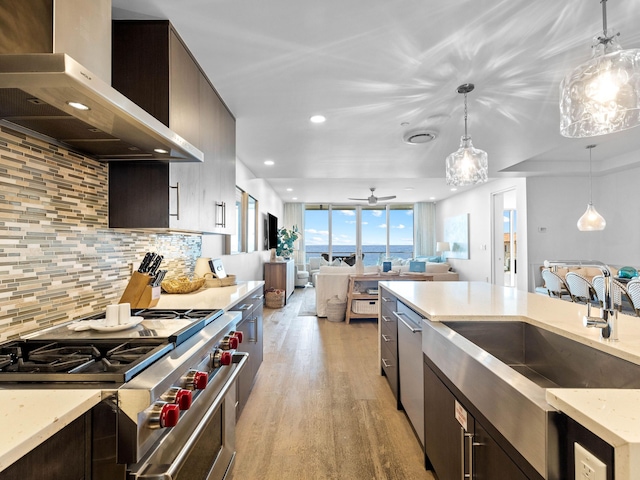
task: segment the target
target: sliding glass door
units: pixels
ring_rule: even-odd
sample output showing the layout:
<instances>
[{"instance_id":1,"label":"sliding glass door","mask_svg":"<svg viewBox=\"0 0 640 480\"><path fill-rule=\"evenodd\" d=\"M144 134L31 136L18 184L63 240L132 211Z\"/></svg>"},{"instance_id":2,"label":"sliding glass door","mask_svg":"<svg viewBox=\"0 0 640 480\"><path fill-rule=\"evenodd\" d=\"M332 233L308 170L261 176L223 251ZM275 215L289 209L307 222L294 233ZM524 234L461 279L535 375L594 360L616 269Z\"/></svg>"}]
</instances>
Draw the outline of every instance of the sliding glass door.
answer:
<instances>
[{"instance_id":1,"label":"sliding glass door","mask_svg":"<svg viewBox=\"0 0 640 480\"><path fill-rule=\"evenodd\" d=\"M305 216L305 231L304 238L307 264L312 257L324 257L330 261L337 258L343 259L355 254L362 254L364 265L377 265L382 257L413 258L413 205L346 206L342 205L306 205Z\"/></svg>"}]
</instances>

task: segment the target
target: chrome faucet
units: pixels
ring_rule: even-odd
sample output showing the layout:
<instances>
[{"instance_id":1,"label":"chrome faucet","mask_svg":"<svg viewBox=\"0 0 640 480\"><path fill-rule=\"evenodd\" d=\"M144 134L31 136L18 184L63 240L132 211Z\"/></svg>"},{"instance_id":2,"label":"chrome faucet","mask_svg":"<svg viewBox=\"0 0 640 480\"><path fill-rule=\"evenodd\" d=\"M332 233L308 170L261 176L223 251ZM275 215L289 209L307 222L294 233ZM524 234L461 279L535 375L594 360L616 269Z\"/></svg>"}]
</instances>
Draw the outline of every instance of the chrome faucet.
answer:
<instances>
[{"instance_id":1,"label":"chrome faucet","mask_svg":"<svg viewBox=\"0 0 640 480\"><path fill-rule=\"evenodd\" d=\"M547 268L552 267L554 271L557 267L591 267L598 268L603 273L604 281L604 297L602 300L602 306L599 317L595 317L591 316L591 303L587 300L587 315L583 317L583 324L587 327L591 328L593 327L601 329L601 339L612 342L618 341L618 312L614 305L612 292L613 284L611 273L606 264L598 261L570 260L560 261L549 261L545 260L543 265Z\"/></svg>"}]
</instances>

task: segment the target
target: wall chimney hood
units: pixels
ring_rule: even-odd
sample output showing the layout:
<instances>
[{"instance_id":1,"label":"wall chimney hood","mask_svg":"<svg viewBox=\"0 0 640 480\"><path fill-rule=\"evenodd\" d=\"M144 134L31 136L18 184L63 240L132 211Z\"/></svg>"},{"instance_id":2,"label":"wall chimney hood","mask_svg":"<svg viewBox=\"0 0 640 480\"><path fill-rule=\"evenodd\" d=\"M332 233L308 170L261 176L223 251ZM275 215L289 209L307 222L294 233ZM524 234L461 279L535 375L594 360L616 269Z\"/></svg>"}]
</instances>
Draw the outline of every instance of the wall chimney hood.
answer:
<instances>
[{"instance_id":1,"label":"wall chimney hood","mask_svg":"<svg viewBox=\"0 0 640 480\"><path fill-rule=\"evenodd\" d=\"M0 118L5 125L47 136L74 150L103 161L128 160L155 160L193 162L202 162L205 158L201 151L112 87L110 83L111 57L111 1L106 0L3 0L0 6L0 28L3 34L0 39Z\"/></svg>"}]
</instances>

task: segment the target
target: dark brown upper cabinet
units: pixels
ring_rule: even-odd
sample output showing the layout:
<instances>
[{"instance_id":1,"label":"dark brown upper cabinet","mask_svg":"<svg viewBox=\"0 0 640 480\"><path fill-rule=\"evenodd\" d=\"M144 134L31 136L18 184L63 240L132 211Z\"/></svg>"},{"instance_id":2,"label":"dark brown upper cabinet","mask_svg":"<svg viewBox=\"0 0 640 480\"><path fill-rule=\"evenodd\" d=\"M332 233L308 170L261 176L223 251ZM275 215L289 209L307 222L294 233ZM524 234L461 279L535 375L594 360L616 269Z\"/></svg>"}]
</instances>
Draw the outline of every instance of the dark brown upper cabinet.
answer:
<instances>
[{"instance_id":1,"label":"dark brown upper cabinet","mask_svg":"<svg viewBox=\"0 0 640 480\"><path fill-rule=\"evenodd\" d=\"M235 202L235 119L169 21L122 21L113 21L112 86L202 151L205 156L203 163L180 164L136 162L114 162L109 165L109 223L111 228L166 228L178 230L231 234L235 231L235 218L233 214Z\"/></svg>"}]
</instances>

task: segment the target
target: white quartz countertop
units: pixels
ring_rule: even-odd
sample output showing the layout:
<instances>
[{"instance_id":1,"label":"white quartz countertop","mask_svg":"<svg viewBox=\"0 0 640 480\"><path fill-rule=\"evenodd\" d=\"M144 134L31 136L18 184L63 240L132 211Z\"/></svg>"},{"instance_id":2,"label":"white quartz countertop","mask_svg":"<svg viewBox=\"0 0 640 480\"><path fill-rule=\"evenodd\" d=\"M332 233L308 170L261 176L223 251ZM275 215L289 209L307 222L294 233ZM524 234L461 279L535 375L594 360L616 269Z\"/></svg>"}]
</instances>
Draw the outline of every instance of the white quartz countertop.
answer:
<instances>
[{"instance_id":1,"label":"white quartz countertop","mask_svg":"<svg viewBox=\"0 0 640 480\"><path fill-rule=\"evenodd\" d=\"M0 429L3 433L0 437L0 471L5 469L47 439L59 431L100 402L102 394L101 390L0 390L0 402L2 406L0 416Z\"/></svg>"},{"instance_id":2,"label":"white quartz countertop","mask_svg":"<svg viewBox=\"0 0 640 480\"><path fill-rule=\"evenodd\" d=\"M197 291L187 294L162 294L156 308L160 309L165 308L182 309L193 308L198 309L217 308L226 310L230 310L242 299L247 295L255 292L259 290L261 295L264 281L240 281L237 285L225 287L202 288Z\"/></svg>"},{"instance_id":3,"label":"white quartz countertop","mask_svg":"<svg viewBox=\"0 0 640 480\"><path fill-rule=\"evenodd\" d=\"M616 480L630 480L637 479L640 471L640 415L637 407L640 403L640 390L598 389L549 389L546 393L547 402L590 430L615 448L614 459Z\"/></svg>"},{"instance_id":4,"label":"white quartz countertop","mask_svg":"<svg viewBox=\"0 0 640 480\"><path fill-rule=\"evenodd\" d=\"M596 348L640 365L640 318L619 314L619 342L608 342L600 339L600 329L583 327L582 319L586 312L586 306L541 295L480 282L379 282L430 321L524 321ZM615 448L615 480L631 480L640 470L640 415L637 410L640 403L640 390L626 389L549 389L546 393L547 402L599 436ZM597 308L591 315L598 315Z\"/></svg>"}]
</instances>

